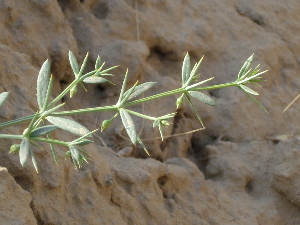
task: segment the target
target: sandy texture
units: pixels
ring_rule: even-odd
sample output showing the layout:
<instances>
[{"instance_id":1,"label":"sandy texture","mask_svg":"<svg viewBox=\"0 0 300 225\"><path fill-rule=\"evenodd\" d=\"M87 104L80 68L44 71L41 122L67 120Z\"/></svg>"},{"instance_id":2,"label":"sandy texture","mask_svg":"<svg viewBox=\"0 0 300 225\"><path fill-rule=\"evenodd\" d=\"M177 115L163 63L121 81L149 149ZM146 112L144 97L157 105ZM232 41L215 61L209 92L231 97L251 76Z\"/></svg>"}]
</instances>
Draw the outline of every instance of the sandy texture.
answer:
<instances>
[{"instance_id":1,"label":"sandy texture","mask_svg":"<svg viewBox=\"0 0 300 225\"><path fill-rule=\"evenodd\" d=\"M227 83L235 80L240 67L251 54L255 53L255 64L260 63L263 70L268 69L262 88L256 89L260 94L257 98L269 111L269 115L264 112L236 87L204 92L216 100L218 108L194 102L207 128L203 131L176 137L166 138L164 142L156 138L160 133L152 128L152 123L135 118L138 129L149 148L152 158L147 157L139 146L132 147L118 119L105 133L97 133L94 143L84 148L91 154L91 163L77 172L70 161L64 161L65 148L57 147L59 166L54 163L49 149L34 149L40 170L38 175L30 162L22 169L17 155L8 154L10 145L18 141L0 139L0 224L62 224L97 224L217 225L273 225L300 224L299 171L300 167L299 138L299 103L295 103L285 114L281 115L283 108L299 93L300 31L300 6L298 0L277 1L273 0L184 0L60 0L56 1L44 0L19 1L4 0L0 2L0 92L10 91L10 96L0 109L0 122L32 114L37 111L36 94L36 80L40 66L48 58L52 64L51 71L55 79L53 97L74 79L68 61L68 49L72 50L81 61L89 51L88 69L91 70L98 54L106 62L106 66L120 65L114 72L113 82L117 84L86 85L88 93L80 88L75 99L67 99L66 109L82 108L115 104L126 68L129 68L129 85L139 82L153 81L158 82L145 96L181 86L181 66L184 55L189 52L194 63L205 55L200 71L202 80L214 76L210 84ZM164 131L166 135L176 134L199 128L200 125L188 105L184 104L177 112L171 126ZM152 116L160 116L176 110L175 96L132 108ZM75 119L91 129L98 128L103 120L110 118L113 113L76 115ZM22 125L2 129L1 133L21 134L27 126ZM60 131L54 137L71 141L72 136Z\"/></svg>"}]
</instances>

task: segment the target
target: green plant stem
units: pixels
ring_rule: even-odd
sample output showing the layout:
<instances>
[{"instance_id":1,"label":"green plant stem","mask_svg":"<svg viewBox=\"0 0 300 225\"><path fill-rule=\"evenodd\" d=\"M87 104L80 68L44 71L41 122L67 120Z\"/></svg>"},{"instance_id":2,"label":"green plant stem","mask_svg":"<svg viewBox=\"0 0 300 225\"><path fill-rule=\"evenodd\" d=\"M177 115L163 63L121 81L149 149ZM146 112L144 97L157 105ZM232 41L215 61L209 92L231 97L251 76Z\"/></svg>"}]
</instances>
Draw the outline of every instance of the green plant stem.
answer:
<instances>
[{"instance_id":1,"label":"green plant stem","mask_svg":"<svg viewBox=\"0 0 300 225\"><path fill-rule=\"evenodd\" d=\"M218 89L226 87L234 86L238 86L239 85L235 82L229 82L231 83L227 83L215 85L204 87L203 87L188 89L188 88L187 86L188 91L198 91L207 90L214 89Z\"/></svg>"},{"instance_id":2,"label":"green plant stem","mask_svg":"<svg viewBox=\"0 0 300 225\"><path fill-rule=\"evenodd\" d=\"M11 126L21 124L29 121L33 119L34 115L32 115L24 117L9 121L5 122L0 124L0 129Z\"/></svg>"},{"instance_id":3,"label":"green plant stem","mask_svg":"<svg viewBox=\"0 0 300 225\"><path fill-rule=\"evenodd\" d=\"M173 90L161 93L147 97L132 101L124 104L123 107L126 108L135 105L143 103L157 99L164 97L171 96L177 94L181 94L185 92L186 91L183 87Z\"/></svg>"},{"instance_id":4,"label":"green plant stem","mask_svg":"<svg viewBox=\"0 0 300 225\"><path fill-rule=\"evenodd\" d=\"M124 104L123 107L124 108L143 103L158 99L164 97L171 96L177 94L181 94L187 91L198 91L214 89L218 89L231 86L237 86L239 85L234 82L230 82L232 83L228 83L215 85L205 87L193 88L189 90L188 87L186 89L181 87L177 89L157 94L147 97L132 101ZM52 116L67 116L76 114L80 114L96 112L107 111L118 111L118 107L114 105L113 106L109 106L90 108L80 109L67 111L55 112L50 115ZM6 122L0 124L0 129L14 125L21 124L29 121L32 120L32 119L34 115L30 115L32 116L28 116L21 118L20 118ZM53 100L51 104L58 99L59 96L63 97L72 87L73 86L69 85L55 100ZM86 76L88 75L86 74L79 79L81 79ZM74 81L71 84L75 84Z\"/></svg>"},{"instance_id":5,"label":"green plant stem","mask_svg":"<svg viewBox=\"0 0 300 225\"><path fill-rule=\"evenodd\" d=\"M131 114L145 119L152 120L156 120L157 118L145 115L128 109L125 109L127 112Z\"/></svg>"},{"instance_id":6,"label":"green plant stem","mask_svg":"<svg viewBox=\"0 0 300 225\"><path fill-rule=\"evenodd\" d=\"M37 141L45 142L53 144L57 144L65 146L69 146L69 142L66 142L58 140L44 138L38 137L30 137L30 140Z\"/></svg>"},{"instance_id":7,"label":"green plant stem","mask_svg":"<svg viewBox=\"0 0 300 225\"><path fill-rule=\"evenodd\" d=\"M23 135L18 135L4 134L0 134L0 138L11 139L18 139L22 140L23 139Z\"/></svg>"},{"instance_id":8,"label":"green plant stem","mask_svg":"<svg viewBox=\"0 0 300 225\"><path fill-rule=\"evenodd\" d=\"M52 116L67 116L77 114L91 113L95 112L110 111L118 111L118 106L117 108L114 104L113 106L106 106L102 107L88 108L73 110L67 111L55 112L50 115Z\"/></svg>"},{"instance_id":9,"label":"green plant stem","mask_svg":"<svg viewBox=\"0 0 300 225\"><path fill-rule=\"evenodd\" d=\"M65 146L69 146L69 143L67 142L62 141L58 140L44 138L38 137L29 137L29 140L31 140L45 142L55 144L63 145ZM12 139L16 140L17 139L21 140L25 137L22 135L18 135L4 134L0 134L0 138L8 139Z\"/></svg>"},{"instance_id":10,"label":"green plant stem","mask_svg":"<svg viewBox=\"0 0 300 225\"><path fill-rule=\"evenodd\" d=\"M194 88L188 89L188 87L186 88L180 88L170 91L165 92L147 97L132 101L125 104L124 103L124 108L143 103L160 98L169 96L177 94L181 94L187 91L198 91L214 89L218 89L231 86L239 86L234 82L229 82L231 83L227 83L215 85L204 87Z\"/></svg>"}]
</instances>

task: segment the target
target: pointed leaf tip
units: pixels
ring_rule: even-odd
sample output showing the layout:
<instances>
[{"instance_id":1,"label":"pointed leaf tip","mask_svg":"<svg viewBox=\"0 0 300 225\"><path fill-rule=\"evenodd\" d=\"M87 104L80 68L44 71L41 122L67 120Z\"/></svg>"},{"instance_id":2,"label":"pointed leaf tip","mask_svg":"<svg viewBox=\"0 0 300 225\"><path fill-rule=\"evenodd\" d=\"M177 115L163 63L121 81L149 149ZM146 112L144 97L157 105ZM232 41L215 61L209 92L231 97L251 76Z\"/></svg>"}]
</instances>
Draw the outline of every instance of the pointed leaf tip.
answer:
<instances>
[{"instance_id":1,"label":"pointed leaf tip","mask_svg":"<svg viewBox=\"0 0 300 225\"><path fill-rule=\"evenodd\" d=\"M133 121L130 115L126 110L122 109L120 109L120 114L122 122L129 137L132 143L135 144L137 140L137 135L134 122Z\"/></svg>"},{"instance_id":2,"label":"pointed leaf tip","mask_svg":"<svg viewBox=\"0 0 300 225\"><path fill-rule=\"evenodd\" d=\"M133 91L128 98L127 101L129 101L139 96L143 93L147 91L148 90L153 87L156 82L147 82L136 86ZM129 90L125 92L124 96L130 92L130 88Z\"/></svg>"},{"instance_id":3,"label":"pointed leaf tip","mask_svg":"<svg viewBox=\"0 0 300 225\"><path fill-rule=\"evenodd\" d=\"M185 84L188 79L191 72L191 66L190 57L188 53L185 56L183 63L182 70L182 83Z\"/></svg>"},{"instance_id":4,"label":"pointed leaf tip","mask_svg":"<svg viewBox=\"0 0 300 225\"><path fill-rule=\"evenodd\" d=\"M189 91L189 94L194 98L204 103L212 106L216 106L217 105L215 101L212 98L205 94L201 92L195 91Z\"/></svg>"},{"instance_id":5,"label":"pointed leaf tip","mask_svg":"<svg viewBox=\"0 0 300 225\"><path fill-rule=\"evenodd\" d=\"M247 74L247 71L249 71L251 65L254 57L254 52L246 61L242 67L238 74L238 79L241 79L246 72Z\"/></svg>"},{"instance_id":6,"label":"pointed leaf tip","mask_svg":"<svg viewBox=\"0 0 300 225\"><path fill-rule=\"evenodd\" d=\"M240 86L239 84L239 87L250 94L254 95L258 95L260 94L250 88L246 86L241 84Z\"/></svg>"},{"instance_id":7,"label":"pointed leaf tip","mask_svg":"<svg viewBox=\"0 0 300 225\"><path fill-rule=\"evenodd\" d=\"M70 132L76 135L81 136L82 136L87 134L91 132L86 128L80 124L72 120L64 118L51 116L47 116L46 118L49 122L58 127L62 129Z\"/></svg>"},{"instance_id":8,"label":"pointed leaf tip","mask_svg":"<svg viewBox=\"0 0 300 225\"><path fill-rule=\"evenodd\" d=\"M28 158L30 149L29 150L30 145L29 143L29 139L25 137L26 138L23 138L20 146L19 155L21 165L22 165L23 167L26 162Z\"/></svg>"},{"instance_id":9,"label":"pointed leaf tip","mask_svg":"<svg viewBox=\"0 0 300 225\"><path fill-rule=\"evenodd\" d=\"M39 108L39 109L43 109L44 105L46 101L47 92L49 84L50 78L50 65L51 67L49 60L47 59L43 64L39 72L38 78L37 81L37 100Z\"/></svg>"},{"instance_id":10,"label":"pointed leaf tip","mask_svg":"<svg viewBox=\"0 0 300 225\"><path fill-rule=\"evenodd\" d=\"M71 67L76 78L78 76L79 70L79 66L76 58L72 51L69 51L69 59Z\"/></svg>"},{"instance_id":11,"label":"pointed leaf tip","mask_svg":"<svg viewBox=\"0 0 300 225\"><path fill-rule=\"evenodd\" d=\"M0 108L4 102L7 98L9 94L9 92L4 92L0 94Z\"/></svg>"}]
</instances>

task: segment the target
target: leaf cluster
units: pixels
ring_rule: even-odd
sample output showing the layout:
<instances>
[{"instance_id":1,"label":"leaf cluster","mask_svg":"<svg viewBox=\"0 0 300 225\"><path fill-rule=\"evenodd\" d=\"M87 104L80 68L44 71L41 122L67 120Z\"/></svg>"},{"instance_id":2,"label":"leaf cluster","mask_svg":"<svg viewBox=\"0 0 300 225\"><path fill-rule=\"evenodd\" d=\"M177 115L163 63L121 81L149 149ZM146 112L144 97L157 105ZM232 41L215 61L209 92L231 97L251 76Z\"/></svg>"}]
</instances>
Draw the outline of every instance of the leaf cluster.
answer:
<instances>
[{"instance_id":1,"label":"leaf cluster","mask_svg":"<svg viewBox=\"0 0 300 225\"><path fill-rule=\"evenodd\" d=\"M70 50L69 55L69 61L74 74L74 81L69 84L61 93L51 101L51 95L53 83L53 79L50 73L50 62L46 59L41 68L37 80L37 99L38 111L33 115L2 123L0 123L0 129L6 127L28 122L28 126L21 135L7 134L0 134L0 138L13 139L20 140L20 144L15 144L11 146L10 153L19 153L20 162L23 167L28 160L29 157L38 173L38 166L32 146L40 147L40 142L48 143L55 162L57 165L57 154L54 145L67 146L66 159L71 158L76 168L80 168L83 164L88 162L89 158L88 154L82 147L92 142L92 134L98 130L90 131L84 126L73 120L61 116L77 115L75 114L109 111L113 111L117 113L111 118L103 121L101 127L101 132L111 126L116 117L120 117L126 131L131 141L134 145L138 142L143 148L148 155L150 155L145 145L137 132L132 116L136 116L148 120L153 121L153 128L158 127L160 135L163 141L163 127L170 125L171 121L176 114L175 112L156 117L143 114L130 110L130 106L136 105L173 95L180 95L177 99L176 103L177 109L181 106L184 100L187 100L194 112L200 123L204 127L203 122L191 99L193 99L212 106L217 106L217 102L202 91L206 90L215 89L232 86L237 86L244 92L257 104L266 111L265 108L251 95L258 95L258 93L247 86L249 84L253 84L259 86L259 82L263 81L260 76L267 71L260 72L258 66L251 70L251 66L253 59L253 55L248 58L238 74L237 80L230 83L208 86L201 86L214 78L210 78L202 81L197 81L200 77L198 70L203 59L203 56L192 68L190 57L188 52L184 58L182 68L182 84L179 88L146 97L139 98L142 94L154 86L156 82L146 82L138 85L138 81L127 90L128 70L126 72L120 92L119 98L116 104L109 106L81 109L66 111L59 111L64 104L58 104L64 96L69 93L71 98L75 96L79 85L85 89L84 83L101 83L106 82L113 83L106 78L112 76L109 72L117 66L104 69L105 64L98 55L98 57L95 63L95 70L84 74L88 57L88 53L85 57L81 65L79 65L74 54ZM62 129L79 137L69 142L53 139L51 133L58 129ZM0 94L0 106L4 103L10 92L4 92Z\"/></svg>"}]
</instances>

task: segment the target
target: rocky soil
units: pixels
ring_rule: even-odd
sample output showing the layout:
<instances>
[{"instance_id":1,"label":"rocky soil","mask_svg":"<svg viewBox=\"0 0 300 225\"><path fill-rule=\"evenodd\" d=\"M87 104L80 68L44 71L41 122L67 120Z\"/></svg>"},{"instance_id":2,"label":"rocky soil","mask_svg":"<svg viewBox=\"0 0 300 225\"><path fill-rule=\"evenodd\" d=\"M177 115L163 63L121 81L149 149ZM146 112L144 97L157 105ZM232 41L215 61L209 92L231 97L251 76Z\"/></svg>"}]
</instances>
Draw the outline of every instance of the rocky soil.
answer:
<instances>
[{"instance_id":1,"label":"rocky soil","mask_svg":"<svg viewBox=\"0 0 300 225\"><path fill-rule=\"evenodd\" d=\"M7 225L37 224L42 225L100 224L199 225L269 225L300 224L300 154L299 113L300 105L297 101L282 115L283 109L300 93L300 5L298 0L222 0L33 0L27 1L1 0L0 8L0 92L10 91L10 96L0 110L0 123L37 112L36 93L36 80L40 66L48 58L52 63L51 71L55 80L53 97L71 82L73 77L68 61L68 50L72 50L81 61L89 51L88 69L92 69L98 54L106 62L106 66L120 65L114 72L113 82L117 84L87 85L88 93L81 89L74 99L66 99L65 109L83 108L115 104L125 71L129 68L129 86L136 82L157 81L156 86L145 95L149 95L181 86L181 66L184 55L189 52L194 63L205 55L200 71L202 80L214 76L210 84L224 83L234 81L241 66L251 54L255 53L255 63L268 70L262 88L256 89L260 94L257 98L268 110L269 114L264 112L242 92L237 88L229 88L205 92L218 102L218 107L196 104L206 126L205 130L185 135L167 138L164 142L154 138L159 135L158 130L153 130L150 123L136 119L137 126L148 147L152 158L147 157L139 146L132 147L118 121L104 133L97 132L95 143L85 147L91 156L92 161L77 172L71 162L64 159L66 149L57 147L59 166L54 165L50 150L35 149L40 171L37 175L31 162L22 169L17 155L8 154L9 148L15 141L1 139L0 144L0 224ZM201 127L188 105L183 105L179 110L166 135L178 134ZM149 103L133 109L155 116L163 115L175 111L176 96ZM103 120L112 116L106 113L77 115L75 119L91 129L97 128ZM22 125L3 129L1 133L21 134L26 126ZM70 140L72 136L63 132L57 132L55 137ZM119 151L127 157L120 156Z\"/></svg>"}]
</instances>

